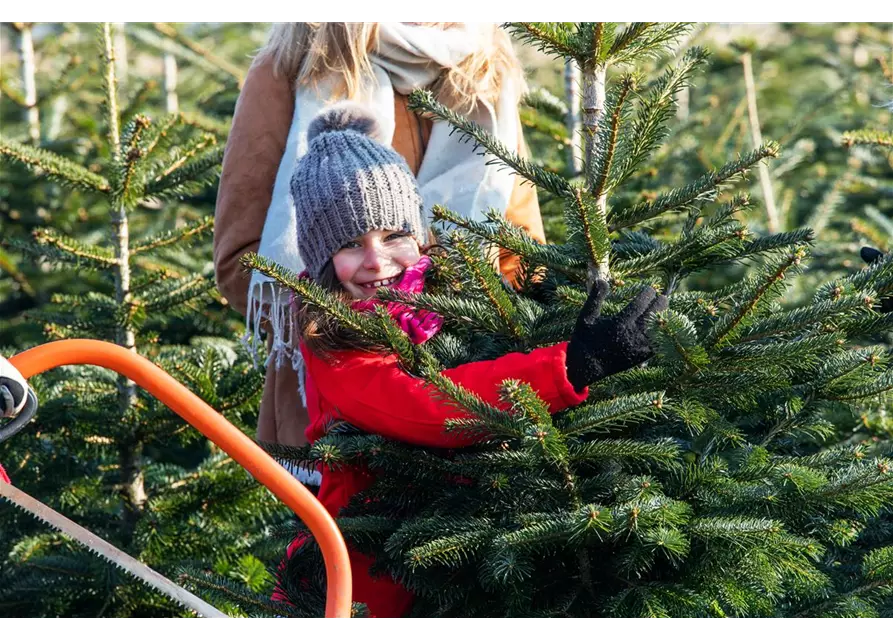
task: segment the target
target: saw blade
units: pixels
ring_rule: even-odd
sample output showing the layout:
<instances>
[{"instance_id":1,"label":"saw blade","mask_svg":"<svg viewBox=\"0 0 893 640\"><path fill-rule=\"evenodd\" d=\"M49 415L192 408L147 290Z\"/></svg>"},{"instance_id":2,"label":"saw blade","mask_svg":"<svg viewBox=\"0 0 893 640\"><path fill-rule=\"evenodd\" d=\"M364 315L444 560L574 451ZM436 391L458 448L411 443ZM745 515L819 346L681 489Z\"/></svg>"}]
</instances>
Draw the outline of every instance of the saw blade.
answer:
<instances>
[{"instance_id":1,"label":"saw blade","mask_svg":"<svg viewBox=\"0 0 893 640\"><path fill-rule=\"evenodd\" d=\"M227 618L225 614L195 595L109 543L88 530L12 485L0 480L0 496L42 521L80 543L115 565L203 617L210 618Z\"/></svg>"}]
</instances>

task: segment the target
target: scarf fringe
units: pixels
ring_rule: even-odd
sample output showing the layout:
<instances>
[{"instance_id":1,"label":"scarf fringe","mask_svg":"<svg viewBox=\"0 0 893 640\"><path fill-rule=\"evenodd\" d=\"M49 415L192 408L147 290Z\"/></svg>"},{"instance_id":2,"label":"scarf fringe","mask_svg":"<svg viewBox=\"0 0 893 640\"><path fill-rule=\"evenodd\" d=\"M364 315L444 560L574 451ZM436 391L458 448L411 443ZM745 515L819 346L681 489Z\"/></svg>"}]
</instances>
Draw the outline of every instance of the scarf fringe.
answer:
<instances>
[{"instance_id":1,"label":"scarf fringe","mask_svg":"<svg viewBox=\"0 0 893 640\"><path fill-rule=\"evenodd\" d=\"M316 468L308 468L308 465L313 464L309 462L297 462L275 458L274 459L302 484L312 486L320 486L322 478L321 474Z\"/></svg>"},{"instance_id":2,"label":"scarf fringe","mask_svg":"<svg viewBox=\"0 0 893 640\"><path fill-rule=\"evenodd\" d=\"M268 324L272 333L272 343L268 354L264 362L265 367L273 366L278 371L284 362L288 362L296 373L299 393L303 407L307 407L305 379L305 363L299 348L294 343L290 316L291 306L288 301L288 295L283 293L280 286L274 281L252 281L248 293L246 320L246 330L242 337L241 341L250 355L255 368L259 368L258 361L265 348L262 326L264 322Z\"/></svg>"}]
</instances>

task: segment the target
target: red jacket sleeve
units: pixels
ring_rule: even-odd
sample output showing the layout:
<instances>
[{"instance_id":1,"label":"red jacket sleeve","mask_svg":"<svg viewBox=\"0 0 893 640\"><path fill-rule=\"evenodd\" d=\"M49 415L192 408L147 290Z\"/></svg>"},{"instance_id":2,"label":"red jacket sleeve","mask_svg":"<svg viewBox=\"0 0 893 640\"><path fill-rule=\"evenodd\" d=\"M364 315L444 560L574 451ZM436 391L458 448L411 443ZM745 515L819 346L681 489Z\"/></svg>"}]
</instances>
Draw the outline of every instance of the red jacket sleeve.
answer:
<instances>
[{"instance_id":1,"label":"red jacket sleeve","mask_svg":"<svg viewBox=\"0 0 893 640\"><path fill-rule=\"evenodd\" d=\"M441 447L466 446L475 442L471 436L447 432L444 427L446 419L468 417L466 412L435 398L435 389L423 380L412 376L399 367L396 356L353 352L337 354L338 362L327 362L302 347L309 376L321 397L332 406L340 417L362 430L417 445ZM530 384L553 413L580 403L588 396L588 389L578 394L567 379L565 363L567 342L553 346L537 349L529 353L512 353L494 360L469 363L444 371L443 375L490 403L500 407L499 395L500 384L507 379L516 379Z\"/></svg>"}]
</instances>

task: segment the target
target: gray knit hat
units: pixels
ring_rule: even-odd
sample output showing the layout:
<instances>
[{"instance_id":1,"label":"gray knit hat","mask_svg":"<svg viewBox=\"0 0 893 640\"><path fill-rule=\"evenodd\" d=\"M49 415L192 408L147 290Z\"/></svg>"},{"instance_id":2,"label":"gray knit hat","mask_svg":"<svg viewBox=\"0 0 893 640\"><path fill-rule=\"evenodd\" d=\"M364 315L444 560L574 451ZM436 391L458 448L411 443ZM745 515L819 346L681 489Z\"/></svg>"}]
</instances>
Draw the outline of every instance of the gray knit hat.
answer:
<instances>
[{"instance_id":1,"label":"gray knit hat","mask_svg":"<svg viewBox=\"0 0 893 640\"><path fill-rule=\"evenodd\" d=\"M308 152L298 160L291 179L290 188L296 211L298 249L311 277L316 278L329 259L348 241L376 229L403 230L413 235L421 245L426 243L426 231L422 215L422 202L416 179L403 157L391 148L375 140L381 134L375 116L369 109L356 103L341 102L320 113L308 126Z\"/></svg>"}]
</instances>

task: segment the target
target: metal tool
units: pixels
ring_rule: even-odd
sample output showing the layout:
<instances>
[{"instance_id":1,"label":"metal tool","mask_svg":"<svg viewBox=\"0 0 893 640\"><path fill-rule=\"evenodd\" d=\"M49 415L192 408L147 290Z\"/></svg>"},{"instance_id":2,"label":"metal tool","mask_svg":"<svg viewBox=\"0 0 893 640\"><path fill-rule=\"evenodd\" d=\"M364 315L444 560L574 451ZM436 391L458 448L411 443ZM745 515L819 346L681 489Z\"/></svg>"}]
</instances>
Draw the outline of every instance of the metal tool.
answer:
<instances>
[{"instance_id":1,"label":"metal tool","mask_svg":"<svg viewBox=\"0 0 893 640\"><path fill-rule=\"evenodd\" d=\"M0 496L25 511L83 545L99 556L112 563L162 593L203 617L210 618L224 618L228 617L219 610L136 559L19 489L0 480Z\"/></svg>"},{"instance_id":2,"label":"metal tool","mask_svg":"<svg viewBox=\"0 0 893 640\"><path fill-rule=\"evenodd\" d=\"M228 617L219 610L118 548L21 490L6 482L0 476L0 496L26 512L78 542L92 552L110 562L203 617ZM36 394L18 370L7 360L0 355L0 373L3 385L0 391L5 399L5 405L8 409L6 416L13 418L0 428L0 442L8 439L23 429L33 417L38 407L38 400ZM19 394L24 387L26 391L24 403L13 407L14 396L8 386L16 386Z\"/></svg>"},{"instance_id":3,"label":"metal tool","mask_svg":"<svg viewBox=\"0 0 893 640\"><path fill-rule=\"evenodd\" d=\"M23 380L57 366L84 364L103 366L129 378L148 391L215 443L287 505L305 522L319 543L325 561L327 577L326 617L351 617L351 574L347 548L334 520L309 491L238 429L168 374L146 359L120 346L94 340L75 339L48 343L17 355L5 362L12 379ZM204 617L228 617L220 611L119 549L0 478L0 496L55 528L189 609ZM29 400L15 407L21 411L10 423L0 428L0 442L21 430L33 416L38 400L26 383L22 383L29 391Z\"/></svg>"}]
</instances>

